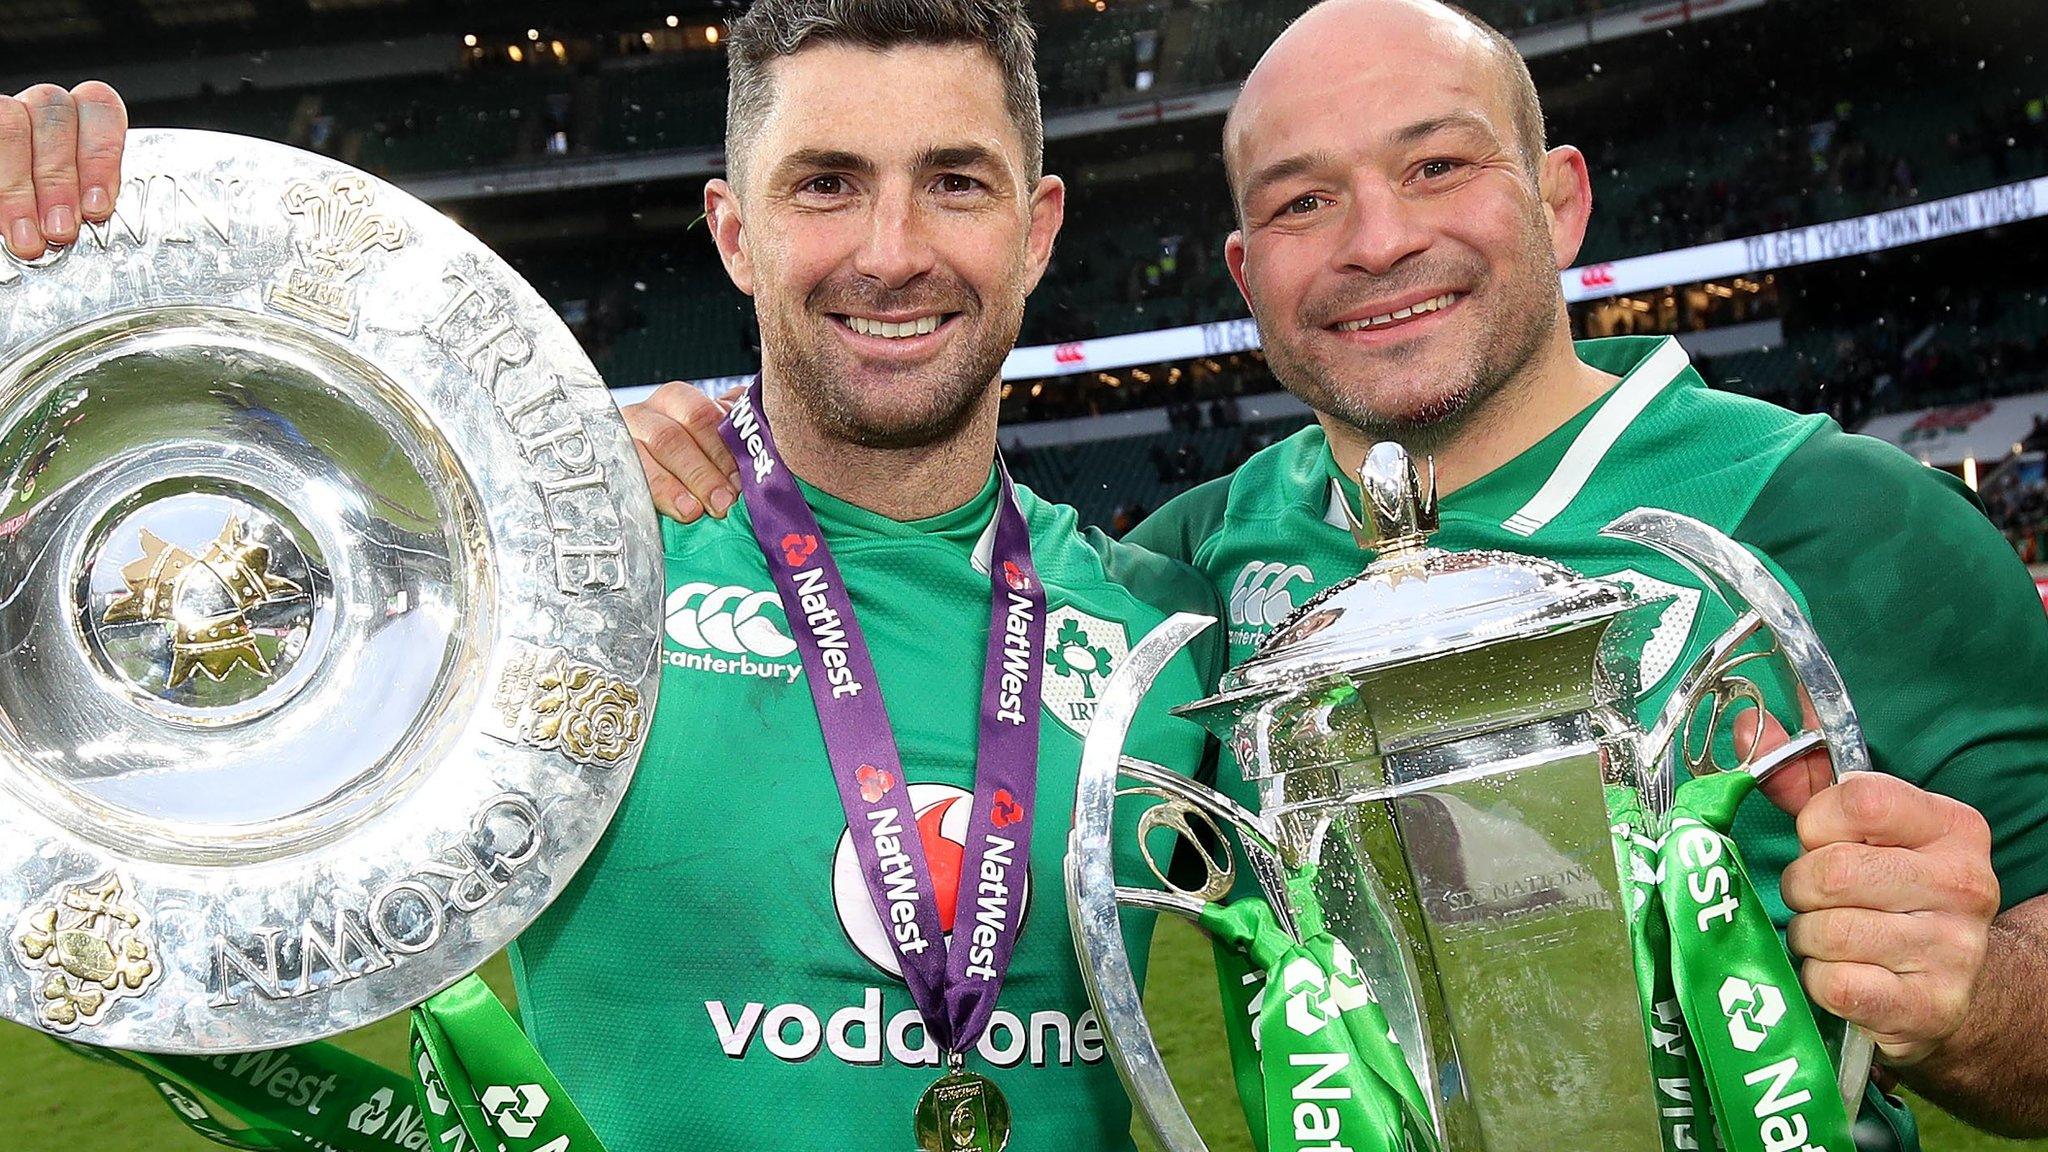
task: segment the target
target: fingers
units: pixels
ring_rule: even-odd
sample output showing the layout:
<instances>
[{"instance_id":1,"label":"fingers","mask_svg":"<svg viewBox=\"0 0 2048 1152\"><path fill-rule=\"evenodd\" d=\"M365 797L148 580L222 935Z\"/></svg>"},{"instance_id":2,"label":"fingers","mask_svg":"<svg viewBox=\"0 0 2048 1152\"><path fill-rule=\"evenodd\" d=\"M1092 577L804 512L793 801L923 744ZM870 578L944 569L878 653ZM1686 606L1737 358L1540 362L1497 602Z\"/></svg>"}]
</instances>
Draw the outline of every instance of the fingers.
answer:
<instances>
[{"instance_id":1,"label":"fingers","mask_svg":"<svg viewBox=\"0 0 2048 1152\"><path fill-rule=\"evenodd\" d=\"M701 517L703 510L700 504L676 478L656 464L640 442L635 440L635 449L645 473L657 512L661 515L678 522L689 523Z\"/></svg>"},{"instance_id":2,"label":"fingers","mask_svg":"<svg viewBox=\"0 0 2048 1152\"><path fill-rule=\"evenodd\" d=\"M1918 848L1955 837L1961 846L1989 852L1990 832L1982 816L1966 804L1881 772L1854 773L1816 795L1797 815L1796 827L1803 846L1810 848L1841 841Z\"/></svg>"},{"instance_id":3,"label":"fingers","mask_svg":"<svg viewBox=\"0 0 2048 1152\"><path fill-rule=\"evenodd\" d=\"M41 259L49 246L74 244L83 222L103 223L113 212L128 121L125 106L113 89L94 80L69 91L51 83L33 86L14 97L0 97L0 235L16 257L25 260Z\"/></svg>"},{"instance_id":4,"label":"fingers","mask_svg":"<svg viewBox=\"0 0 2048 1152\"><path fill-rule=\"evenodd\" d=\"M688 439L673 438L663 447L649 446L661 466L676 476L714 516L722 516L739 495L737 465L718 430L725 416L720 405L689 384L674 382L661 386L644 404L651 414L665 418L687 434Z\"/></svg>"},{"instance_id":5,"label":"fingers","mask_svg":"<svg viewBox=\"0 0 2048 1152\"><path fill-rule=\"evenodd\" d=\"M121 177L121 164L129 122L124 102L110 86L98 81L89 81L75 87L71 92L78 116L77 172L81 214L85 220L102 224L111 216Z\"/></svg>"},{"instance_id":6,"label":"fingers","mask_svg":"<svg viewBox=\"0 0 2048 1152\"><path fill-rule=\"evenodd\" d=\"M1894 1063L1911 1063L1957 1030L1967 1011L1972 983L1896 973L1874 964L1807 959L1801 966L1801 982L1814 1004L1866 1030Z\"/></svg>"},{"instance_id":7,"label":"fingers","mask_svg":"<svg viewBox=\"0 0 2048 1152\"><path fill-rule=\"evenodd\" d=\"M1796 956L1829 962L1874 964L1898 974L1973 972L1980 966L1989 943L1987 926L1961 917L1930 913L1890 914L1858 908L1830 908L1793 916L1787 930L1787 945Z\"/></svg>"},{"instance_id":8,"label":"fingers","mask_svg":"<svg viewBox=\"0 0 2048 1152\"><path fill-rule=\"evenodd\" d=\"M33 138L32 117L27 105L17 98L0 96L0 230L10 251L21 260L32 260L40 257L45 249L36 209L36 196L33 183Z\"/></svg>"},{"instance_id":9,"label":"fingers","mask_svg":"<svg viewBox=\"0 0 2048 1152\"><path fill-rule=\"evenodd\" d=\"M20 98L31 114L32 142L32 174L37 203L37 215L45 244L67 245L76 240L79 226L78 159L78 112L69 90L45 83L26 90Z\"/></svg>"},{"instance_id":10,"label":"fingers","mask_svg":"<svg viewBox=\"0 0 2048 1152\"><path fill-rule=\"evenodd\" d=\"M1896 913L1927 912L1958 914L1988 922L1997 912L1999 896L1995 875L1984 860L1981 865L1972 856L1838 841L1804 853L1785 869L1781 879L1781 895L1788 907L1796 913L1853 908Z\"/></svg>"},{"instance_id":11,"label":"fingers","mask_svg":"<svg viewBox=\"0 0 2048 1152\"><path fill-rule=\"evenodd\" d=\"M723 476L712 467L691 432L678 422L644 404L627 406L623 411L652 490L657 493L657 509L679 522L689 523L709 511L721 517L733 500ZM663 493L671 506L662 507Z\"/></svg>"}]
</instances>

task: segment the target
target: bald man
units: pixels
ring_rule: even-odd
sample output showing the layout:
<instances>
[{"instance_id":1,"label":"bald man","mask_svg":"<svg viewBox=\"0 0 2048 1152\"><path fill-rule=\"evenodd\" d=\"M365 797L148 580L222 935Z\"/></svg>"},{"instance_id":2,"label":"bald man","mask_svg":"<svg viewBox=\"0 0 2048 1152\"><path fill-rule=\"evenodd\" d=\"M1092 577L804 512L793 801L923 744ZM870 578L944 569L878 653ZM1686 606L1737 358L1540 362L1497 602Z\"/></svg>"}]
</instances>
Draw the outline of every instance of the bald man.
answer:
<instances>
[{"instance_id":1,"label":"bald man","mask_svg":"<svg viewBox=\"0 0 2048 1152\"><path fill-rule=\"evenodd\" d=\"M1247 81L1226 125L1224 149L1239 226L1225 245L1227 266L1258 321L1268 362L1281 383L1316 409L1318 423L1160 509L1130 539L1198 566L1229 601L1232 660L1246 658L1293 608L1366 563L1341 515L1366 448L1388 438L1435 459L1443 510L1440 546L1534 552L1670 600L1644 665L1643 718L1654 717L1684 666L1731 622L1732 612L1691 573L1643 548L1598 535L1613 518L1643 504L1685 512L1747 543L1794 592L1843 670L1880 774L1823 790L1824 763L1746 807L1734 827L1766 903L1797 956L1812 1001L1872 1032L1888 1072L1972 1123L2010 1134L2048 1133L2048 1063L2038 1053L2048 1005L2048 629L2027 573L1960 484L1883 444L1757 401L1708 390L1672 338L1572 341L1557 273L1575 261L1593 204L1586 162L1575 147L1546 147L1540 104L1525 65L1507 39L1463 11L1429 0L1327 0L1273 43ZM1917 1143L1909 1116L1877 1101L1862 1134L1902 1147ZM722 470L726 462L677 452L650 455L659 482ZM699 402L674 385L648 403L642 421L688 423Z\"/></svg>"},{"instance_id":2,"label":"bald man","mask_svg":"<svg viewBox=\"0 0 2048 1152\"><path fill-rule=\"evenodd\" d=\"M1644 719L1654 716L1685 665L1731 622L1731 611L1691 573L1642 547L1599 536L1600 527L1640 505L1670 508L1709 523L1751 547L1794 592L1842 670L1880 773L1817 791L1826 771L1792 782L1742 809L1734 832L1816 1004L1869 1030L1891 1072L1959 1116L2007 1134L2048 1132L2048 994L2048 628L2025 570L1963 486L1878 441L1846 434L1830 420L1707 389L1668 336L1573 342L1557 273L1575 261L1593 204L1585 160L1575 147L1546 148L1536 90L1512 44L1470 15L1430 0L1328 0L1282 34L1255 68L1226 124L1224 152L1240 226L1224 249L1229 270L1257 318L1268 362L1284 386L1317 409L1317 424L1159 510L1131 539L1197 564L1232 601L1232 660L1245 658L1295 603L1358 571L1363 558L1338 512L1369 445L1389 438L1435 458L1443 503L1441 547L1532 552L1671 600L1644 661ZM1880 1107L1865 1112L1895 1120L1894 1143L1913 1143L1911 1122Z\"/></svg>"}]
</instances>

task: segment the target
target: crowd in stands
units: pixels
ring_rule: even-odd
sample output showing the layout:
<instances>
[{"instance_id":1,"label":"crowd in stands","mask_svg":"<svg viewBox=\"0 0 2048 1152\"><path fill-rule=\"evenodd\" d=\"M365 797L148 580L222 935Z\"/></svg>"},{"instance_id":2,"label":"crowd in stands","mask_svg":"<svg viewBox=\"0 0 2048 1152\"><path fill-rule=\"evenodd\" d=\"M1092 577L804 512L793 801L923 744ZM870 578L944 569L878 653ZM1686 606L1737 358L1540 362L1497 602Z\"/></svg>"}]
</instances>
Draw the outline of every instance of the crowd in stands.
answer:
<instances>
[{"instance_id":1,"label":"crowd in stands","mask_svg":"<svg viewBox=\"0 0 2048 1152\"><path fill-rule=\"evenodd\" d=\"M1593 161L1597 211L1580 263L1817 221L2048 172L2048 90L1929 63L1942 84L1902 86L1883 60L1856 70L1821 61L1772 80L1767 99L1743 88L1759 80L1717 60L1694 94L1658 101L1594 101L1598 114L1561 99L1551 137L1583 145ZM535 49L516 67L499 51L447 76L390 79L290 93L256 89L207 93L178 105L137 109L137 123L187 123L275 135L372 169L398 173L718 142L724 61L717 51L650 52L630 35L608 46L570 45L561 57ZM1222 241L1236 222L1215 148L1221 121L1208 119L1053 142L1049 165L1070 177L1068 220L1051 267L1027 314L1023 343L1047 344L1243 317L1246 308L1222 266ZM742 302L715 271L639 272L566 295L542 289L576 324L607 376L625 383L749 372L754 338ZM1138 0L1046 16L1041 57L1049 111L1079 99L1065 71L1105 53L1153 62L1156 87L1233 80L1307 0ZM1597 11L1595 0L1496 0L1477 9L1508 29ZM1126 379L1123 396L1095 399L1050 389L1033 416L1077 415L1158 401ZM1762 76L1785 69L1782 59L1756 62ZM1654 317L1645 331L1685 330ZM547 269L520 263L538 284ZM1573 82L1543 74L1545 87Z\"/></svg>"},{"instance_id":2,"label":"crowd in stands","mask_svg":"<svg viewBox=\"0 0 2048 1152\"><path fill-rule=\"evenodd\" d=\"M1971 184L1995 184L2048 172L2048 85L2040 93L1981 104L1972 112L1965 103L1942 111L1948 123L1925 124L1921 109L1839 99L1824 109L1806 110L1791 101L1777 104L1768 118L1745 117L1708 131L1708 154L1743 157L1740 162L1709 174L1690 166L1654 183L1607 198L1619 254L1633 254L1768 232L1844 215L1883 210L1935 196L1963 191L1954 177L1969 173ZM1625 177L1634 141L1607 135L1592 143L1596 169ZM1925 187L1925 176L1938 173L1944 178L1940 187Z\"/></svg>"},{"instance_id":3,"label":"crowd in stands","mask_svg":"<svg viewBox=\"0 0 2048 1152\"><path fill-rule=\"evenodd\" d=\"M2038 290L1997 292L1945 290L1915 304L1895 304L1829 325L1791 333L1786 347L1766 352L1694 361L1706 379L1717 385L1763 397L1797 411L1826 413L1851 429L1873 416L1908 409L1961 403L2048 388L2048 294Z\"/></svg>"},{"instance_id":4,"label":"crowd in stands","mask_svg":"<svg viewBox=\"0 0 2048 1152\"><path fill-rule=\"evenodd\" d=\"M136 123L208 127L266 136L327 153L390 177L612 152L717 147L722 132L723 56L699 37L668 30L643 37L631 33L453 48L448 72L285 90L240 86L228 92L204 88L193 97L144 103L136 108ZM1263 48L1310 0L1121 0L1101 7L1041 11L1040 73L1047 113L1220 87L1243 79ZM1472 0L1469 6L1485 19L1511 32L1627 6L1637 0Z\"/></svg>"},{"instance_id":5,"label":"crowd in stands","mask_svg":"<svg viewBox=\"0 0 2048 1152\"><path fill-rule=\"evenodd\" d=\"M2022 443L2023 455L2000 471L1980 492L1990 516L2011 541L2023 560L2030 564L2048 564L2048 421L2037 415L2031 431Z\"/></svg>"},{"instance_id":6,"label":"crowd in stands","mask_svg":"<svg viewBox=\"0 0 2048 1152\"><path fill-rule=\"evenodd\" d=\"M1078 418L1151 408L1165 408L1170 427L1181 430L1233 427L1240 423L1238 397L1277 389L1257 352L1177 364L1130 368L1111 373L1067 377L1010 386L1003 400L1002 415L1006 423Z\"/></svg>"}]
</instances>

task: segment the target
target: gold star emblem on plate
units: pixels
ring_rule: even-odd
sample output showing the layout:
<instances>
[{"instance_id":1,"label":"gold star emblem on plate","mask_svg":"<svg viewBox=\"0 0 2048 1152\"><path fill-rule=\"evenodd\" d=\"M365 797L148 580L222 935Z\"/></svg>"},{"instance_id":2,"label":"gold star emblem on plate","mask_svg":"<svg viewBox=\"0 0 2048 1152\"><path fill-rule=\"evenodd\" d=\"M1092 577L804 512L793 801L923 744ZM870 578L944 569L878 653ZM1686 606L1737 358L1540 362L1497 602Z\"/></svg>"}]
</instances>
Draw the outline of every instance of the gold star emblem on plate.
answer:
<instances>
[{"instance_id":1,"label":"gold star emblem on plate","mask_svg":"<svg viewBox=\"0 0 2048 1152\"><path fill-rule=\"evenodd\" d=\"M173 656L166 687L177 688L197 671L220 683L240 665L265 678L272 673L271 665L259 647L247 613L266 602L298 595L304 591L296 582L269 573L270 553L264 545L247 539L241 517L229 517L219 536L197 555L166 542L147 529L140 530L142 556L121 569L127 589L110 602L101 617L102 623L159 622L170 627Z\"/></svg>"}]
</instances>

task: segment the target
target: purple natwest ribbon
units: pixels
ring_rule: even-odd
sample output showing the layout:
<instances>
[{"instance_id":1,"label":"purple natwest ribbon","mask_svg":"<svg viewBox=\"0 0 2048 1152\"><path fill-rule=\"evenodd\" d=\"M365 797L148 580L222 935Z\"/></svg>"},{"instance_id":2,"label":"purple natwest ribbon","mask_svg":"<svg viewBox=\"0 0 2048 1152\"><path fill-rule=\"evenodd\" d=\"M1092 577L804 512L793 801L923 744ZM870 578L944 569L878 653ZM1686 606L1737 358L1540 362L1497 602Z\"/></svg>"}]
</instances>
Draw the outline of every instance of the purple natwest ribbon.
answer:
<instances>
[{"instance_id":1,"label":"purple natwest ribbon","mask_svg":"<svg viewBox=\"0 0 2048 1152\"><path fill-rule=\"evenodd\" d=\"M942 934L934 886L876 675L847 591L812 511L776 449L762 406L758 379L730 413L720 432L741 465L741 484L749 516L798 645L861 870L915 1002L935 1043L948 1056L962 1054L978 1040L992 1013L1021 928L1021 902L1033 828L1046 598L1031 561L1029 534L1006 469L996 460L1001 486L990 566L993 599L980 712L975 788L955 912L956 942L949 949Z\"/></svg>"}]
</instances>

